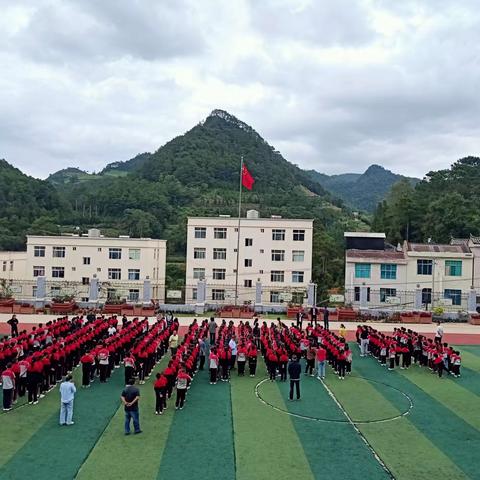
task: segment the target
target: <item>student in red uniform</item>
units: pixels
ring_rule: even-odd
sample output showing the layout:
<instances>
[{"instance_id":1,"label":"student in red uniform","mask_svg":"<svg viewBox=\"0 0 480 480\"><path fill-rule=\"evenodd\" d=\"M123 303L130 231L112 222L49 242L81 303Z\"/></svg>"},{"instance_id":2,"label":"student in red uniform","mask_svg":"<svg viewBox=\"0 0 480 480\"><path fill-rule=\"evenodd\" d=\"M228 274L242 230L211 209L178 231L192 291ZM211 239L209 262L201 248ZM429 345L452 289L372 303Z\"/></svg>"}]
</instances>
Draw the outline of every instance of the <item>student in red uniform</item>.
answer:
<instances>
[{"instance_id":1,"label":"student in red uniform","mask_svg":"<svg viewBox=\"0 0 480 480\"><path fill-rule=\"evenodd\" d=\"M93 367L94 362L94 358L91 353L87 352L80 359L82 366L82 388L86 388L90 387L91 371Z\"/></svg>"},{"instance_id":2,"label":"student in red uniform","mask_svg":"<svg viewBox=\"0 0 480 480\"><path fill-rule=\"evenodd\" d=\"M124 361L124 365L125 369L124 374L125 381L125 385L127 385L130 378L134 378L135 372L135 360L132 354L125 356Z\"/></svg>"},{"instance_id":3,"label":"student in red uniform","mask_svg":"<svg viewBox=\"0 0 480 480\"><path fill-rule=\"evenodd\" d=\"M99 363L100 375L100 382L103 383L107 382L107 378L109 363L109 354L110 354L108 349L104 344L100 350L99 350L97 355Z\"/></svg>"},{"instance_id":4,"label":"student in red uniform","mask_svg":"<svg viewBox=\"0 0 480 480\"><path fill-rule=\"evenodd\" d=\"M250 377L254 377L256 372L257 360L258 350L257 352L257 347L253 342L248 349L247 354L249 366L249 371Z\"/></svg>"},{"instance_id":5,"label":"student in red uniform","mask_svg":"<svg viewBox=\"0 0 480 480\"><path fill-rule=\"evenodd\" d=\"M3 411L10 411L12 408L13 396L15 388L15 375L12 369L12 364L8 362L7 367L3 372L1 376L2 380L3 396Z\"/></svg>"},{"instance_id":6,"label":"student in red uniform","mask_svg":"<svg viewBox=\"0 0 480 480\"><path fill-rule=\"evenodd\" d=\"M216 384L217 380L218 367L219 363L219 359L216 352L216 349L213 347L210 352L209 358L210 380L210 384Z\"/></svg>"},{"instance_id":7,"label":"student in red uniform","mask_svg":"<svg viewBox=\"0 0 480 480\"><path fill-rule=\"evenodd\" d=\"M186 373L184 368L182 367L179 372L177 376L177 386L176 384L177 390L176 403L175 405L176 409L182 410L184 405L188 384L193 379Z\"/></svg>"},{"instance_id":8,"label":"student in red uniform","mask_svg":"<svg viewBox=\"0 0 480 480\"><path fill-rule=\"evenodd\" d=\"M241 343L237 350L237 358L238 376L244 376L246 360L247 358L247 350L244 344L245 343Z\"/></svg>"},{"instance_id":9,"label":"student in red uniform","mask_svg":"<svg viewBox=\"0 0 480 480\"><path fill-rule=\"evenodd\" d=\"M160 373L156 373L156 380L154 384L154 388L156 400L155 414L159 415L163 414L163 410L167 408L166 402L167 390L167 378Z\"/></svg>"}]
</instances>

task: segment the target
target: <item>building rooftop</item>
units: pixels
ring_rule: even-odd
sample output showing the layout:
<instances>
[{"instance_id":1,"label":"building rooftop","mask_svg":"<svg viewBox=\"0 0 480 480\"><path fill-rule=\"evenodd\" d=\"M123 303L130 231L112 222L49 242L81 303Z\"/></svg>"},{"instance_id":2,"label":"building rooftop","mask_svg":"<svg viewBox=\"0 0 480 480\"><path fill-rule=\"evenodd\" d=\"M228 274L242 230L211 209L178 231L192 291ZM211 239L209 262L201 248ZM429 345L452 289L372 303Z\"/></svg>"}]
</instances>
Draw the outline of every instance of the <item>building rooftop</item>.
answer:
<instances>
[{"instance_id":1,"label":"building rooftop","mask_svg":"<svg viewBox=\"0 0 480 480\"><path fill-rule=\"evenodd\" d=\"M480 236L476 236L470 235L470 239L473 244L478 245L480 244Z\"/></svg>"},{"instance_id":2,"label":"building rooftop","mask_svg":"<svg viewBox=\"0 0 480 480\"><path fill-rule=\"evenodd\" d=\"M407 251L415 252L436 253L471 253L467 245L463 243L455 244L445 244L423 243L417 243L405 242Z\"/></svg>"},{"instance_id":3,"label":"building rooftop","mask_svg":"<svg viewBox=\"0 0 480 480\"><path fill-rule=\"evenodd\" d=\"M376 238L383 239L387 238L385 233L371 232L344 232L344 237L346 237L351 238L349 237L358 238Z\"/></svg>"},{"instance_id":4,"label":"building rooftop","mask_svg":"<svg viewBox=\"0 0 480 480\"><path fill-rule=\"evenodd\" d=\"M273 221L277 222L281 221L290 222L300 221L307 222L313 222L315 219L290 218L286 218L278 216L273 216L271 217L261 217L255 218L241 217L241 222L248 221ZM213 219L220 220L218 219L225 220L232 220L238 222L238 216L230 216L220 215L218 216L202 217L194 216L186 218L189 220L215 220Z\"/></svg>"},{"instance_id":5,"label":"building rooftop","mask_svg":"<svg viewBox=\"0 0 480 480\"><path fill-rule=\"evenodd\" d=\"M375 259L382 259L401 260L405 258L404 252L395 250L365 250L353 249L349 249L345 251L348 258L367 259L365 258Z\"/></svg>"}]
</instances>

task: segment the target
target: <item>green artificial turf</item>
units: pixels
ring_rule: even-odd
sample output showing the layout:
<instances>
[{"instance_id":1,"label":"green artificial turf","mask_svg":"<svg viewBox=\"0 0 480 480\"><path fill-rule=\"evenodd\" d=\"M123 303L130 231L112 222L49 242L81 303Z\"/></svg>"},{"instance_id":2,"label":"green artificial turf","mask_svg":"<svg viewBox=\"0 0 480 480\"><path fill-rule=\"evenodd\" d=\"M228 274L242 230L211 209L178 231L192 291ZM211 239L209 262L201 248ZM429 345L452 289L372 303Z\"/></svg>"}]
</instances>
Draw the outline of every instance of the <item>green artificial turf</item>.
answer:
<instances>
[{"instance_id":1,"label":"green artificial turf","mask_svg":"<svg viewBox=\"0 0 480 480\"><path fill-rule=\"evenodd\" d=\"M235 458L234 451L230 389L230 383L219 382L215 385L209 385L209 372L205 370L197 373L187 395L187 400L183 409L175 412L158 473L157 479L170 478L186 479L191 478L207 478L213 480L235 478ZM173 409L174 398L175 391L171 401Z\"/></svg>"},{"instance_id":2,"label":"green artificial turf","mask_svg":"<svg viewBox=\"0 0 480 480\"><path fill-rule=\"evenodd\" d=\"M113 479L125 478L126 472L132 472L140 480L152 480L156 478L162 456L174 414L173 400L168 400L168 407L162 416L154 414L155 402L153 387L156 371L162 371L167 365L169 357L165 357L155 368L154 372L144 385L139 386L141 399L140 404L140 424L143 434L124 436L124 407L119 407L99 440L82 466L76 478L80 480Z\"/></svg>"},{"instance_id":3,"label":"green artificial turf","mask_svg":"<svg viewBox=\"0 0 480 480\"><path fill-rule=\"evenodd\" d=\"M49 415L42 424L33 424L36 430L22 447L0 470L0 478L26 478L32 475L32 469L37 480L50 479L54 475L56 479L72 479L87 456L103 432L111 417L119 406L119 395L123 386L123 376L116 370L107 384L94 383L90 389L84 389L78 388L74 406L74 417L75 425L69 426L59 426L59 405L58 388L48 396L50 404ZM56 397L56 405L51 405L50 397ZM26 413L18 410L19 415Z\"/></svg>"},{"instance_id":4,"label":"green artificial turf","mask_svg":"<svg viewBox=\"0 0 480 480\"><path fill-rule=\"evenodd\" d=\"M254 391L256 384L266 376L266 371L264 361L259 358L256 378L248 377L248 367L246 377L237 377L235 371L232 377L232 406L235 444L236 464L236 478L240 480L288 480L292 478L311 479L315 478L311 470L300 439L297 435L291 416L279 413L269 407L264 406L255 396ZM285 401L275 384L268 399L286 409Z\"/></svg>"}]
</instances>

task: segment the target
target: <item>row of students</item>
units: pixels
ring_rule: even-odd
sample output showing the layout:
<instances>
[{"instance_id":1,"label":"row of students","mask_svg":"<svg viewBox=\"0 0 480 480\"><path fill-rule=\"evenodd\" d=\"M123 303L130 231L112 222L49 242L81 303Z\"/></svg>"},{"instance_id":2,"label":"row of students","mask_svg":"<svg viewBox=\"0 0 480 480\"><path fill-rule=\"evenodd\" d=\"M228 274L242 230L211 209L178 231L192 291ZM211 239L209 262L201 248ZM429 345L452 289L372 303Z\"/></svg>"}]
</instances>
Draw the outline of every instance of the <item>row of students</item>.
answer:
<instances>
[{"instance_id":1,"label":"row of students","mask_svg":"<svg viewBox=\"0 0 480 480\"><path fill-rule=\"evenodd\" d=\"M408 369L412 364L427 368L442 378L444 370L456 378L460 377L461 361L461 356L459 351L452 348L448 343L429 338L405 327L395 328L392 334L386 334L366 325L358 325L356 334L357 341L365 352L374 356L382 366L387 366L389 371L397 368Z\"/></svg>"}]
</instances>

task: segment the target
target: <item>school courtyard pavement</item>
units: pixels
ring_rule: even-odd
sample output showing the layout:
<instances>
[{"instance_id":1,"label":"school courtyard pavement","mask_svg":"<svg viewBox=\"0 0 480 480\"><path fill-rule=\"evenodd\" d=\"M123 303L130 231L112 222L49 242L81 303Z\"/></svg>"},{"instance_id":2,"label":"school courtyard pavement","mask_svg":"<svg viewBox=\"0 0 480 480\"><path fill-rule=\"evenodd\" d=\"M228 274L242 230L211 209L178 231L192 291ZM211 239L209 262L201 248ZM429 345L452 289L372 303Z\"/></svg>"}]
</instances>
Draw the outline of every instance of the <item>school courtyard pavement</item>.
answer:
<instances>
[{"instance_id":1,"label":"school courtyard pavement","mask_svg":"<svg viewBox=\"0 0 480 480\"><path fill-rule=\"evenodd\" d=\"M467 323L460 323L446 322L442 324L444 331L444 340L450 343L461 344L480 344L480 325L471 325ZM403 327L427 335L434 335L437 327L436 323L426 324L407 324L376 322L364 322L367 324L385 333L392 332L394 328ZM52 315L38 314L40 315L16 314L19 321L19 330L25 329L30 330L33 326L53 320L59 317L58 315ZM8 334L10 330L7 320L11 318L12 314L0 314L0 334ZM200 315L198 316L178 316L180 326L186 327L196 318L201 321L209 317ZM347 332L347 340L355 340L354 333L358 322L344 322ZM341 322L330 322L330 330L338 331ZM269 323L277 321L273 318L264 318L258 316L260 322L266 321L268 325ZM246 321L246 319L236 319L226 318L227 323L232 319L237 326L241 320ZM149 317L150 323L154 323L157 317ZM295 320L290 319L282 319L283 322L290 323ZM216 318L217 324L221 322L222 318ZM302 323L305 327L306 322ZM318 322L322 325L322 321Z\"/></svg>"}]
</instances>

